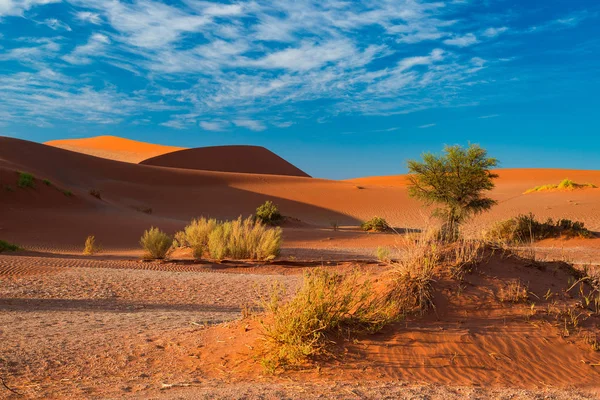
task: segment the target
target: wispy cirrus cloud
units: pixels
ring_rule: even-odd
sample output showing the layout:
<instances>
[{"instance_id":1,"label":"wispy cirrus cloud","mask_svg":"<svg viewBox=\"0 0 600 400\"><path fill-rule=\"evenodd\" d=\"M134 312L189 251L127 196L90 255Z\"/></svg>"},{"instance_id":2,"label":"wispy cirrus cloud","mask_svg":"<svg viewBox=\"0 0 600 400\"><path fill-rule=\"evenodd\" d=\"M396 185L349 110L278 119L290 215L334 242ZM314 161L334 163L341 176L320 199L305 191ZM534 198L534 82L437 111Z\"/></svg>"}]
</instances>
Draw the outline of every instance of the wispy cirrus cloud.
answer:
<instances>
[{"instance_id":1,"label":"wispy cirrus cloud","mask_svg":"<svg viewBox=\"0 0 600 400\"><path fill-rule=\"evenodd\" d=\"M238 127L241 127L249 129L253 131L262 131L266 129L266 127L264 123L260 121L244 118L240 119L233 120L233 124Z\"/></svg>"}]
</instances>

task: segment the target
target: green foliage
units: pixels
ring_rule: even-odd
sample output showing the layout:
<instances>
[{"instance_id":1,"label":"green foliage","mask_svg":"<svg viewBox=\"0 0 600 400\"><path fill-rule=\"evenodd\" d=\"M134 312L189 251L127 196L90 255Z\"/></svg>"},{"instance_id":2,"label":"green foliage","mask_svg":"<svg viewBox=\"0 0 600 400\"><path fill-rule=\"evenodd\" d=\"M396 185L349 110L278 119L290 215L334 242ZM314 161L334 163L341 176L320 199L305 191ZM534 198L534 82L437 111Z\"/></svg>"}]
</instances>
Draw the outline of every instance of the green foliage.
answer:
<instances>
[{"instance_id":1,"label":"green foliage","mask_svg":"<svg viewBox=\"0 0 600 400\"><path fill-rule=\"evenodd\" d=\"M5 251L15 251L20 250L20 247L16 245L12 244L2 240L0 240L0 253L4 252Z\"/></svg>"},{"instance_id":2,"label":"green foliage","mask_svg":"<svg viewBox=\"0 0 600 400\"><path fill-rule=\"evenodd\" d=\"M69 190L64 190L62 191L64 195L68 197L72 197L73 195L73 193Z\"/></svg>"},{"instance_id":3,"label":"green foliage","mask_svg":"<svg viewBox=\"0 0 600 400\"><path fill-rule=\"evenodd\" d=\"M329 354L332 341L328 338L333 335L346 335L359 332L375 332L399 317L396 305L385 297L377 296L373 290L370 281L362 279L362 274L357 271L344 275L329 271L323 268L318 268L305 274L302 287L289 302L283 302L284 291L280 285L274 285L269 298L263 301L263 306L267 312L267 318L262 322L265 339L265 352L262 362L264 367L272 372L279 368L291 368L300 366L314 357Z\"/></svg>"},{"instance_id":4,"label":"green foliage","mask_svg":"<svg viewBox=\"0 0 600 400\"><path fill-rule=\"evenodd\" d=\"M499 177L490 170L498 165L498 161L494 158L488 158L486 150L477 145L470 145L466 149L460 146L445 146L443 155L439 156L429 153L424 154L421 161L412 160L408 162L409 176L409 196L425 201L426 205L438 205L434 215L442 219L445 225L443 231L446 235L446 239L457 240L459 225L471 216L488 210L498 202L485 196L485 192L492 190L494 186L493 179Z\"/></svg>"},{"instance_id":5,"label":"green foliage","mask_svg":"<svg viewBox=\"0 0 600 400\"><path fill-rule=\"evenodd\" d=\"M174 235L174 239L173 246L176 248L184 248L189 246L187 240L185 231L179 231Z\"/></svg>"},{"instance_id":6,"label":"green foliage","mask_svg":"<svg viewBox=\"0 0 600 400\"><path fill-rule=\"evenodd\" d=\"M369 231L382 232L386 231L390 229L390 227L386 220L382 218L378 217L373 217L371 220L363 222L361 225L361 229L365 231Z\"/></svg>"},{"instance_id":7,"label":"green foliage","mask_svg":"<svg viewBox=\"0 0 600 400\"><path fill-rule=\"evenodd\" d=\"M549 219L544 222L538 221L532 213L525 215L520 215L505 221L497 222L486 235L486 239L496 242L508 244L520 244L548 238L565 237L569 238L574 237L589 238L593 237L593 233L586 228L584 223L565 219L555 220Z\"/></svg>"},{"instance_id":8,"label":"green foliage","mask_svg":"<svg viewBox=\"0 0 600 400\"><path fill-rule=\"evenodd\" d=\"M152 227L148 230L146 230L140 240L140 243L145 252L144 258L149 259L165 259L172 250L173 239L168 235L158 229L159 228Z\"/></svg>"},{"instance_id":9,"label":"green foliage","mask_svg":"<svg viewBox=\"0 0 600 400\"><path fill-rule=\"evenodd\" d=\"M83 252L84 255L92 255L98 253L100 250L100 246L96 243L95 236L91 235L86 238L86 239Z\"/></svg>"},{"instance_id":10,"label":"green foliage","mask_svg":"<svg viewBox=\"0 0 600 400\"><path fill-rule=\"evenodd\" d=\"M184 229L185 243L192 248L194 258L202 258L206 252L213 259L221 260L225 258L244 259L267 260L272 259L279 255L282 239L282 231L280 227L270 228L251 217L244 220L240 217L235 221L218 221L214 219L199 218L194 220Z\"/></svg>"},{"instance_id":11,"label":"green foliage","mask_svg":"<svg viewBox=\"0 0 600 400\"><path fill-rule=\"evenodd\" d=\"M597 186L593 184L589 183L582 184L576 183L569 179L565 179L557 185L553 184L549 184L535 187L526 191L525 194L537 192L557 190L568 191L579 189L590 188L597 188Z\"/></svg>"},{"instance_id":12,"label":"green foliage","mask_svg":"<svg viewBox=\"0 0 600 400\"><path fill-rule=\"evenodd\" d=\"M52 186L52 182L47 179L44 179L43 182L46 186Z\"/></svg>"},{"instance_id":13,"label":"green foliage","mask_svg":"<svg viewBox=\"0 0 600 400\"><path fill-rule=\"evenodd\" d=\"M21 188L34 188L35 186L35 179L33 175L28 173L23 172L19 172L19 176L17 185Z\"/></svg>"},{"instance_id":14,"label":"green foliage","mask_svg":"<svg viewBox=\"0 0 600 400\"><path fill-rule=\"evenodd\" d=\"M279 211L277 207L274 203L270 201L266 201L265 203L260 206L256 209L255 218L265 224L270 225L275 225L280 222L283 218Z\"/></svg>"}]
</instances>

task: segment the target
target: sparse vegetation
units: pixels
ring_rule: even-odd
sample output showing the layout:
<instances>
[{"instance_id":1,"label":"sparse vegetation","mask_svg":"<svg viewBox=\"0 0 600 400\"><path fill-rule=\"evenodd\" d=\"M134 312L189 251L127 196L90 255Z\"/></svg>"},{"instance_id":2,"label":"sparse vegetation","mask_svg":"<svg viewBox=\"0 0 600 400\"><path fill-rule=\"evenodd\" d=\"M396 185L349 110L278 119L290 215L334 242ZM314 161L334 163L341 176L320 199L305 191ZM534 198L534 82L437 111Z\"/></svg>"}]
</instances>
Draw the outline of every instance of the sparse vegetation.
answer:
<instances>
[{"instance_id":1,"label":"sparse vegetation","mask_svg":"<svg viewBox=\"0 0 600 400\"><path fill-rule=\"evenodd\" d=\"M100 200L102 199L100 190L94 189L90 189L89 194L94 197Z\"/></svg>"},{"instance_id":2,"label":"sparse vegetation","mask_svg":"<svg viewBox=\"0 0 600 400\"><path fill-rule=\"evenodd\" d=\"M586 228L584 223L565 219L555 220L549 219L544 222L538 221L532 213L525 215L520 215L514 218L504 221L499 222L493 226L491 230L486 233L486 239L504 244L520 244L548 238L559 237L565 237L570 238L574 237L589 238L593 237L593 233Z\"/></svg>"},{"instance_id":3,"label":"sparse vegetation","mask_svg":"<svg viewBox=\"0 0 600 400\"><path fill-rule=\"evenodd\" d=\"M460 146L447 146L444 150L444 155L439 156L429 153L424 154L421 161L408 161L409 177L409 195L422 200L428 205L440 205L433 214L444 222L442 232L445 240L457 240L459 236L459 227L465 220L473 215L488 210L498 202L485 196L484 193L494 188L493 179L499 177L490 170L498 165L498 161L494 158L488 158L486 150L477 145L470 145L466 149Z\"/></svg>"},{"instance_id":4,"label":"sparse vegetation","mask_svg":"<svg viewBox=\"0 0 600 400\"><path fill-rule=\"evenodd\" d=\"M92 255L98 253L100 250L100 246L96 243L95 236L91 235L86 238L86 240L84 246L83 254L86 255Z\"/></svg>"},{"instance_id":5,"label":"sparse vegetation","mask_svg":"<svg viewBox=\"0 0 600 400\"><path fill-rule=\"evenodd\" d=\"M527 301L529 297L528 294L528 286L524 285L520 280L512 280L505 286L500 289L497 296L501 302L522 303Z\"/></svg>"},{"instance_id":6,"label":"sparse vegetation","mask_svg":"<svg viewBox=\"0 0 600 400\"><path fill-rule=\"evenodd\" d=\"M270 201L266 201L265 203L261 205L256 209L255 218L259 221L265 224L270 225L276 225L281 222L283 218L279 211L277 207L274 203Z\"/></svg>"},{"instance_id":7,"label":"sparse vegetation","mask_svg":"<svg viewBox=\"0 0 600 400\"><path fill-rule=\"evenodd\" d=\"M47 179L44 179L43 182L46 186L52 186L52 182Z\"/></svg>"},{"instance_id":8,"label":"sparse vegetation","mask_svg":"<svg viewBox=\"0 0 600 400\"><path fill-rule=\"evenodd\" d=\"M377 259L382 262L389 263L391 260L391 253L389 248L381 246L377 248L376 253Z\"/></svg>"},{"instance_id":9,"label":"sparse vegetation","mask_svg":"<svg viewBox=\"0 0 600 400\"><path fill-rule=\"evenodd\" d=\"M190 246L187 242L186 235L185 231L179 231L174 235L174 239L173 246L176 248L184 248Z\"/></svg>"},{"instance_id":10,"label":"sparse vegetation","mask_svg":"<svg viewBox=\"0 0 600 400\"><path fill-rule=\"evenodd\" d=\"M193 256L197 258L202 258L206 252L212 258L219 260L226 258L266 260L272 259L279 255L282 238L282 231L280 227L270 228L251 217L244 220L240 216L237 220L220 222L214 219L199 218L192 221L184 230L185 243L192 248Z\"/></svg>"},{"instance_id":11,"label":"sparse vegetation","mask_svg":"<svg viewBox=\"0 0 600 400\"><path fill-rule=\"evenodd\" d=\"M21 188L34 188L35 186L35 179L33 175L25 172L19 172L19 176L17 186Z\"/></svg>"},{"instance_id":12,"label":"sparse vegetation","mask_svg":"<svg viewBox=\"0 0 600 400\"><path fill-rule=\"evenodd\" d=\"M570 191L578 189L593 188L597 188L597 186L593 184L589 183L580 184L573 181L569 179L565 179L558 184L549 184L535 187L526 191L525 194L533 193L537 192L558 190L563 191Z\"/></svg>"},{"instance_id":13,"label":"sparse vegetation","mask_svg":"<svg viewBox=\"0 0 600 400\"><path fill-rule=\"evenodd\" d=\"M12 244L2 240L0 240L0 253L7 251L16 251L20 250L20 247L16 245Z\"/></svg>"},{"instance_id":14,"label":"sparse vegetation","mask_svg":"<svg viewBox=\"0 0 600 400\"><path fill-rule=\"evenodd\" d=\"M361 229L365 231L379 232L383 232L387 231L391 228L390 227L386 220L382 218L378 217L374 217L370 220L366 221L361 224Z\"/></svg>"},{"instance_id":15,"label":"sparse vegetation","mask_svg":"<svg viewBox=\"0 0 600 400\"><path fill-rule=\"evenodd\" d=\"M158 229L158 228L153 227L148 230L146 230L140 240L140 244L145 251L144 258L149 259L165 259L172 250L173 238Z\"/></svg>"},{"instance_id":16,"label":"sparse vegetation","mask_svg":"<svg viewBox=\"0 0 600 400\"><path fill-rule=\"evenodd\" d=\"M69 190L64 190L62 191L64 195L68 197L72 197L73 195L73 193Z\"/></svg>"},{"instance_id":17,"label":"sparse vegetation","mask_svg":"<svg viewBox=\"0 0 600 400\"><path fill-rule=\"evenodd\" d=\"M262 362L266 370L273 372L279 368L293 368L299 366L316 357L330 354L331 337L365 331L370 332L378 331L387 324L397 319L399 315L394 303L385 297L377 296L368 280L362 280L361 274L357 271L343 275L319 268L305 274L303 286L288 303L283 301L283 288L279 285L274 285L269 298L263 301L263 306L267 311L266 319L262 322L265 339L265 351Z\"/></svg>"},{"instance_id":18,"label":"sparse vegetation","mask_svg":"<svg viewBox=\"0 0 600 400\"><path fill-rule=\"evenodd\" d=\"M137 211L140 212L147 214L152 214L153 210L152 208L144 206L133 206L132 208Z\"/></svg>"},{"instance_id":19,"label":"sparse vegetation","mask_svg":"<svg viewBox=\"0 0 600 400\"><path fill-rule=\"evenodd\" d=\"M13 187L9 185L4 185L4 187L5 191L9 192L13 192L15 191L14 187Z\"/></svg>"}]
</instances>

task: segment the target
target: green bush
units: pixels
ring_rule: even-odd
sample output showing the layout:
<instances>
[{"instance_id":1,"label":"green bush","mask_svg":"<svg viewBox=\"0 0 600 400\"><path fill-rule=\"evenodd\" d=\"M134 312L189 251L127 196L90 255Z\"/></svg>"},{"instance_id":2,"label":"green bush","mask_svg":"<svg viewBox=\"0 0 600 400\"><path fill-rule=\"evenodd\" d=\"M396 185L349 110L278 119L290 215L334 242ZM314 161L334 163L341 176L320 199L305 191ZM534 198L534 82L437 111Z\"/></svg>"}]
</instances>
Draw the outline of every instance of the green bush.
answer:
<instances>
[{"instance_id":1,"label":"green bush","mask_svg":"<svg viewBox=\"0 0 600 400\"><path fill-rule=\"evenodd\" d=\"M153 227L148 230L146 230L140 240L140 244L145 251L144 258L149 259L165 259L172 250L173 239L168 235L158 229L158 228Z\"/></svg>"},{"instance_id":2,"label":"green bush","mask_svg":"<svg viewBox=\"0 0 600 400\"><path fill-rule=\"evenodd\" d=\"M520 215L511 219L499 222L493 226L491 230L486 234L486 239L496 242L511 244L519 244L548 238L565 237L569 238L574 237L589 238L593 237L593 233L586 228L584 223L565 219L555 220L549 219L544 222L538 221L532 213L525 215Z\"/></svg>"},{"instance_id":3,"label":"green bush","mask_svg":"<svg viewBox=\"0 0 600 400\"><path fill-rule=\"evenodd\" d=\"M20 247L16 245L12 244L2 240L0 240L0 253L6 251L15 251L20 250Z\"/></svg>"},{"instance_id":4,"label":"green bush","mask_svg":"<svg viewBox=\"0 0 600 400\"><path fill-rule=\"evenodd\" d=\"M34 184L35 179L33 175L28 173L23 172L19 172L19 176L17 185L21 188L34 188L35 186L35 182Z\"/></svg>"},{"instance_id":5,"label":"green bush","mask_svg":"<svg viewBox=\"0 0 600 400\"><path fill-rule=\"evenodd\" d=\"M386 220L382 218L378 217L375 217L371 219L371 220L363 222L361 225L361 229L365 231L369 231L382 232L386 231L390 229L390 227Z\"/></svg>"},{"instance_id":6,"label":"green bush","mask_svg":"<svg viewBox=\"0 0 600 400\"><path fill-rule=\"evenodd\" d=\"M597 186L593 184L588 183L580 184L573 181L569 179L565 179L558 184L550 184L538 186L528 190L524 193L527 194L536 192L557 190L566 191L570 191L578 189L591 188L597 188Z\"/></svg>"},{"instance_id":7,"label":"green bush","mask_svg":"<svg viewBox=\"0 0 600 400\"><path fill-rule=\"evenodd\" d=\"M192 220L190 224L184 228L185 242L187 246L191 247L193 256L198 259L202 257L208 246L208 239L211 232L215 229L218 224L217 219L208 219L203 217L201 218Z\"/></svg>"},{"instance_id":8,"label":"green bush","mask_svg":"<svg viewBox=\"0 0 600 400\"><path fill-rule=\"evenodd\" d=\"M43 182L46 186L52 186L52 182L47 179L44 179Z\"/></svg>"},{"instance_id":9,"label":"green bush","mask_svg":"<svg viewBox=\"0 0 600 400\"><path fill-rule=\"evenodd\" d=\"M274 203L270 201L266 201L266 202L257 208L256 211L255 218L265 224L270 225L275 225L280 222L283 218L279 211L277 207Z\"/></svg>"}]
</instances>

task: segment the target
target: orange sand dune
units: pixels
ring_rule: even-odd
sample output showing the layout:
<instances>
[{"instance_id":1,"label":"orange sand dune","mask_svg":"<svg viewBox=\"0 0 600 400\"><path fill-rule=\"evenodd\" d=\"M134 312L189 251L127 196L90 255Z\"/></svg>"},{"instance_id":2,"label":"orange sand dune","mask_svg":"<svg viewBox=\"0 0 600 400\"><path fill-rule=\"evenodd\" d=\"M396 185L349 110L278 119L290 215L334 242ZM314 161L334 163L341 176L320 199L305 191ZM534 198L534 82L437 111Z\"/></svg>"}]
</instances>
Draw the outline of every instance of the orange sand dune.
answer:
<instances>
[{"instance_id":1,"label":"orange sand dune","mask_svg":"<svg viewBox=\"0 0 600 400\"><path fill-rule=\"evenodd\" d=\"M146 159L160 155L185 149L181 147L167 146L136 141L128 139L112 136L98 136L89 138L56 140L46 142L45 144L56 147L77 152L108 159L133 163L137 163Z\"/></svg>"},{"instance_id":2,"label":"orange sand dune","mask_svg":"<svg viewBox=\"0 0 600 400\"><path fill-rule=\"evenodd\" d=\"M142 231L153 225L173 233L194 217L202 215L220 218L232 218L253 213L257 206L266 200L274 201L284 215L291 216L320 229L330 229L331 222L352 227L374 216L381 216L398 228L422 228L430 224L430 210L408 196L406 186L397 184L399 177L380 177L377 184L357 184L353 181L334 181L301 177L221 172L169 168L116 162L22 140L0 137L0 188L11 186L13 191L0 190L0 238L24 245L66 249L80 247L86 235L95 234L105 248L124 249L138 248L137 242ZM560 181L567 176L574 180L600 184L600 171L528 170L500 170L500 177L492 196L500 202L493 210L478 217L467 227L475 234L496 221L522 213L534 212L539 218L566 218L582 221L592 230L600 232L600 189L563 193L540 193L533 196L522 193L531 186ZM38 178L36 189L16 188L17 176L16 171L28 171ZM101 200L88 194L91 189L101 191ZM47 188L40 182L48 178L54 185ZM60 190L72 190L74 197L64 196ZM293 236L285 245L295 246ZM150 214L139 211L152 209ZM387 180L393 184L384 185Z\"/></svg>"},{"instance_id":3,"label":"orange sand dune","mask_svg":"<svg viewBox=\"0 0 600 400\"><path fill-rule=\"evenodd\" d=\"M139 164L178 168L215 171L249 173L308 177L310 176L282 158L265 148L256 146L215 146L183 150L172 153L164 154L143 161Z\"/></svg>"}]
</instances>

